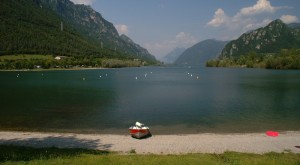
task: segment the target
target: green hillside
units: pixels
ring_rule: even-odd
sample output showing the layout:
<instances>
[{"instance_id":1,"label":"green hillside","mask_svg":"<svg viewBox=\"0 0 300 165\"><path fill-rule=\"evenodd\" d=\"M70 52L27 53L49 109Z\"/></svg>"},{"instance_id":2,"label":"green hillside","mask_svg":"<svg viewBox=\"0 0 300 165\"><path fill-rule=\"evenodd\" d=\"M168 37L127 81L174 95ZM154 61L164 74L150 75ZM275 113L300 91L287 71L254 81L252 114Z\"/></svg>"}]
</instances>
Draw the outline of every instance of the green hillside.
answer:
<instances>
[{"instance_id":1,"label":"green hillside","mask_svg":"<svg viewBox=\"0 0 300 165\"><path fill-rule=\"evenodd\" d=\"M63 32L61 29L61 20L55 13L38 7L30 0L5 0L1 2L0 11L1 24L0 29L0 55L19 54L43 54L76 56L77 55L96 55L103 56L110 53L108 50L102 51L94 44L88 41L73 29L72 27L65 23L63 25Z\"/></svg>"},{"instance_id":2,"label":"green hillside","mask_svg":"<svg viewBox=\"0 0 300 165\"><path fill-rule=\"evenodd\" d=\"M102 59L119 59L117 61L123 60L127 61L133 61L138 58L141 64L153 64L157 62L154 56L150 55L146 49L140 47L136 48L137 44L127 43L119 36L112 24L102 18L100 14L96 12L87 6L74 4L68 0L9 0L2 0L0 7L0 56L7 55L29 54L42 55L62 56L73 57L68 59L74 59L78 61L71 64L75 65L83 65L83 63L77 63L82 59L89 59L90 63ZM88 21L83 24L79 21L78 24L66 20L85 20L86 14L94 14L96 19L100 20L101 22L91 23L94 21ZM86 32L91 31L90 27L97 28L107 33L100 34L98 41L93 34L86 34ZM7 62L11 63L16 61L3 61L0 57L0 69L8 69ZM63 12L59 15L56 10L52 10L51 5L58 5ZM72 12L77 18L64 17L61 15L72 15ZM111 45L114 43L123 43L120 45ZM100 26L103 21L104 25ZM55 66L54 62L51 66Z\"/></svg>"},{"instance_id":3,"label":"green hillside","mask_svg":"<svg viewBox=\"0 0 300 165\"><path fill-rule=\"evenodd\" d=\"M279 53L283 49L290 49L294 48L299 49L300 47L300 33L299 29L290 28L280 20L275 20L265 27L257 29L242 35L239 38L228 43L222 51L220 58L229 57L234 57L244 55L250 52L261 53Z\"/></svg>"},{"instance_id":4,"label":"green hillside","mask_svg":"<svg viewBox=\"0 0 300 165\"><path fill-rule=\"evenodd\" d=\"M300 29L298 28L298 24L288 25L284 24L281 20L275 20L265 27L257 29L242 35L236 40L231 41L226 45L218 59L208 61L205 66L214 67L246 67L251 68L253 67L258 68L281 69L300 69Z\"/></svg>"}]
</instances>

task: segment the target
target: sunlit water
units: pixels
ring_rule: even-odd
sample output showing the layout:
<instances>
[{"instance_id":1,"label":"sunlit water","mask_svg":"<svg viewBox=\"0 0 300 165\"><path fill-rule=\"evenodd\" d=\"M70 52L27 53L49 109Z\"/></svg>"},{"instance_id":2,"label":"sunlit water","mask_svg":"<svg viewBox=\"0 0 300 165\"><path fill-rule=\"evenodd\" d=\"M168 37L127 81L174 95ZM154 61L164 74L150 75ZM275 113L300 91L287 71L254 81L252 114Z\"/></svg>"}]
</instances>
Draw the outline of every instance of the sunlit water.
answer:
<instances>
[{"instance_id":1,"label":"sunlit water","mask_svg":"<svg viewBox=\"0 0 300 165\"><path fill-rule=\"evenodd\" d=\"M143 122L149 126L153 134L176 134L209 132L210 133L228 133L259 132L268 130L287 131L300 131L300 71L290 70L240 69L226 68L181 67L147 67L143 68L107 69L71 71L46 71L24 72L0 72L0 102L0 130L46 131L92 133L103 133L124 134L128 133L128 127L132 125L137 121Z\"/></svg>"}]
</instances>

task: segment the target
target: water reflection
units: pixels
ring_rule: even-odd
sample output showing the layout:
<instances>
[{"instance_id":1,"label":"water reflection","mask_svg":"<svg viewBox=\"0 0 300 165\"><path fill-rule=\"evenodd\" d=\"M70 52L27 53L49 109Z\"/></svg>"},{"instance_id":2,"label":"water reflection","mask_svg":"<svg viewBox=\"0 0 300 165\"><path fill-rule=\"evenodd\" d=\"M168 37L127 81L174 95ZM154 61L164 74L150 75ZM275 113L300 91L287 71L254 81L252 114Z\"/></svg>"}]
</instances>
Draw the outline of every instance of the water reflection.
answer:
<instances>
[{"instance_id":1,"label":"water reflection","mask_svg":"<svg viewBox=\"0 0 300 165\"><path fill-rule=\"evenodd\" d=\"M0 115L0 129L11 130L33 130L81 132L116 133L127 133L127 128L136 121L146 122L152 128L152 132L158 134L194 133L203 132L251 132L264 131L268 129L283 130L299 130L300 124L299 117L300 113L297 109L300 105L297 100L300 96L300 76L299 71L287 71L248 69L210 68L196 67L186 68L182 67L151 67L147 68L106 69L98 70L66 71L28 72L17 73L13 72L0 72L0 89L3 94L0 97L2 101Z\"/></svg>"}]
</instances>

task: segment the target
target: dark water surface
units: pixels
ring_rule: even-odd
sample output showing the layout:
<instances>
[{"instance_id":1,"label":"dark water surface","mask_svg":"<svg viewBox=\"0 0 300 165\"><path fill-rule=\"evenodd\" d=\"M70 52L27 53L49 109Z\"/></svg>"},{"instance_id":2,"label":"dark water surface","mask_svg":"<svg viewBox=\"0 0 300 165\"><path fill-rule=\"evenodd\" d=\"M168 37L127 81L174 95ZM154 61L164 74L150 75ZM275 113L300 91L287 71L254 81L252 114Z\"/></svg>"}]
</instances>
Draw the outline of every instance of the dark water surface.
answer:
<instances>
[{"instance_id":1,"label":"dark water surface","mask_svg":"<svg viewBox=\"0 0 300 165\"><path fill-rule=\"evenodd\" d=\"M66 71L5 72L0 72L0 130L44 131L127 134L128 128L137 121L143 122L149 126L153 134L172 134L208 132L213 133L230 133L259 132L268 130L285 131L300 131L300 71L290 70L237 69L229 68L177 67L146 67L144 68L110 69L94 70Z\"/></svg>"}]
</instances>

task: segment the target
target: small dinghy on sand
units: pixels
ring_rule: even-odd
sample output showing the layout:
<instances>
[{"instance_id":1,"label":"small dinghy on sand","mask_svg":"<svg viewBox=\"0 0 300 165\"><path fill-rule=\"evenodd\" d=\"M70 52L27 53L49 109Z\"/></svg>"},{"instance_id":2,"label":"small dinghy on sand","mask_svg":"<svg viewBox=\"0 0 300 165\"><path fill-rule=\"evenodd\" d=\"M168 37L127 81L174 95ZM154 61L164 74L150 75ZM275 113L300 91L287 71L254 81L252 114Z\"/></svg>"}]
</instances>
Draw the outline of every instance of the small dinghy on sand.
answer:
<instances>
[{"instance_id":1,"label":"small dinghy on sand","mask_svg":"<svg viewBox=\"0 0 300 165\"><path fill-rule=\"evenodd\" d=\"M145 138L151 136L151 134L149 130L149 127L148 127L143 124L139 122L137 122L136 121L135 126L131 126L129 129L130 133L131 136L138 139Z\"/></svg>"}]
</instances>

